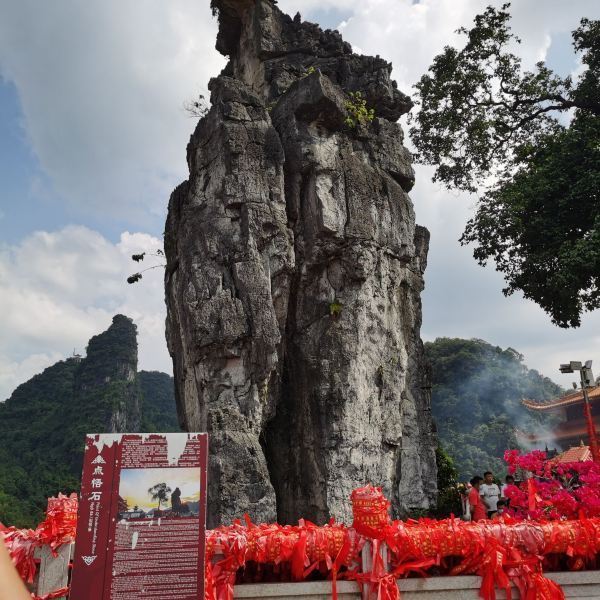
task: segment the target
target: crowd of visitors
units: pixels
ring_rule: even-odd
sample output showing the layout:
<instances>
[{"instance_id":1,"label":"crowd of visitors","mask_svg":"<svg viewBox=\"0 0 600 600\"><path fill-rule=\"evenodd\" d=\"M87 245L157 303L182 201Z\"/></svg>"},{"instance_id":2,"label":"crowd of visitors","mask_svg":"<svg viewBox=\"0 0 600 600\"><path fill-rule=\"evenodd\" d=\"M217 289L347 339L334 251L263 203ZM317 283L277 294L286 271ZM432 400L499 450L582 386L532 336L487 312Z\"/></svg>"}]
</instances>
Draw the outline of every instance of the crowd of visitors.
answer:
<instances>
[{"instance_id":1,"label":"crowd of visitors","mask_svg":"<svg viewBox=\"0 0 600 600\"><path fill-rule=\"evenodd\" d=\"M516 484L512 475L506 475L505 482L500 488L494 481L494 477L492 472L486 471L483 477L476 475L470 481L471 488L468 494L466 504L467 511L465 511L472 521L478 521L484 519L493 519L502 515L510 503L504 492L508 486Z\"/></svg>"}]
</instances>

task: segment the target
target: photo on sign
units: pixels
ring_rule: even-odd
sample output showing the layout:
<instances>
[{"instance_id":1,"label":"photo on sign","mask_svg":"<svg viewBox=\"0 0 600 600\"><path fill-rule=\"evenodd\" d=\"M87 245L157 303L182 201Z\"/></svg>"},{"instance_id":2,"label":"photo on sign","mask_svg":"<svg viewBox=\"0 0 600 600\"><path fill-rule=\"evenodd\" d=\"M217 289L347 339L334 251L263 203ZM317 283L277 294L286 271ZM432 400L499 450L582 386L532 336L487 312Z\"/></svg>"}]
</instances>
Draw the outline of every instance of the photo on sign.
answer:
<instances>
[{"instance_id":1,"label":"photo on sign","mask_svg":"<svg viewBox=\"0 0 600 600\"><path fill-rule=\"evenodd\" d=\"M158 518L165 519L171 519L197 517L199 512L200 500L200 468L139 468L137 469L122 469L120 478L118 516L119 520L133 521Z\"/></svg>"}]
</instances>

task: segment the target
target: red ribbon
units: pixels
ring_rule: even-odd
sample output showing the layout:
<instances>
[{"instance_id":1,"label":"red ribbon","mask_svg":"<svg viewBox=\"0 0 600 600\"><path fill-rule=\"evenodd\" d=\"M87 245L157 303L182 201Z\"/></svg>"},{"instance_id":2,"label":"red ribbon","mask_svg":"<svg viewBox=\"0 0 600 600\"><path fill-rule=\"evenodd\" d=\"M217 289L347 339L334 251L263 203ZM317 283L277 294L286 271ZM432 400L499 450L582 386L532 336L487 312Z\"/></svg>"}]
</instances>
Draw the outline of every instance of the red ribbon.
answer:
<instances>
[{"instance_id":1,"label":"red ribbon","mask_svg":"<svg viewBox=\"0 0 600 600\"><path fill-rule=\"evenodd\" d=\"M579 570L600 554L600 518L584 518L561 521L518 521L509 518L471 523L455 519L388 522L383 516L381 499L376 494L359 506L359 512L364 509L377 520L366 523L372 529L376 521L380 524L374 537L365 537L356 529L332 522L322 527L302 520L297 526L282 526L275 524L253 524L249 519L207 532L207 563L205 573L206 589L205 600L232 600L237 576L257 570L257 580L267 571L271 579L285 581L304 581L317 571L331 578L333 599L337 599L337 581L344 579L367 585L380 600L398 600L397 579L415 574L426 576L432 566L437 565L437 571L448 574L477 573L482 577L481 595L487 600L494 600L498 587L510 595L510 582L516 584L524 600L563 600L561 588L543 576L542 563L560 556L568 557L568 568ZM77 503L75 498L60 497L49 503L47 518L33 531L0 526L0 533L21 576L25 581L32 582L36 571L33 555L36 548L48 544L54 551L62 544L72 541L75 535ZM370 539L372 544L372 567L368 573L360 573L359 555L364 543ZM384 565L381 550L383 543L387 544L390 566ZM66 595L63 588L42 597L46 600Z\"/></svg>"},{"instance_id":2,"label":"red ribbon","mask_svg":"<svg viewBox=\"0 0 600 600\"><path fill-rule=\"evenodd\" d=\"M532 477L527 480L528 505L529 511L535 511L536 507L536 490L534 478Z\"/></svg>"}]
</instances>

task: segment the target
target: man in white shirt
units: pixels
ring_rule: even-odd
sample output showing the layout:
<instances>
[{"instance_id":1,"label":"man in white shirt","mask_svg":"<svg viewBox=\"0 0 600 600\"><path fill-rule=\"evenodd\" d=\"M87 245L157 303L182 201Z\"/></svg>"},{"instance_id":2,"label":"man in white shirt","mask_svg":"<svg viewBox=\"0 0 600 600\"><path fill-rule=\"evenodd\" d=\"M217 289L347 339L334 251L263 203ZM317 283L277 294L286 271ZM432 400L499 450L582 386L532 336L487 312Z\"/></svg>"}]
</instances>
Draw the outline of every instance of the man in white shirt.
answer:
<instances>
[{"instance_id":1,"label":"man in white shirt","mask_svg":"<svg viewBox=\"0 0 600 600\"><path fill-rule=\"evenodd\" d=\"M480 494L484 503L487 507L487 514L488 518L492 518L497 510L497 503L500 497L500 489L493 481L493 475L490 471L484 472L484 481L480 487Z\"/></svg>"}]
</instances>

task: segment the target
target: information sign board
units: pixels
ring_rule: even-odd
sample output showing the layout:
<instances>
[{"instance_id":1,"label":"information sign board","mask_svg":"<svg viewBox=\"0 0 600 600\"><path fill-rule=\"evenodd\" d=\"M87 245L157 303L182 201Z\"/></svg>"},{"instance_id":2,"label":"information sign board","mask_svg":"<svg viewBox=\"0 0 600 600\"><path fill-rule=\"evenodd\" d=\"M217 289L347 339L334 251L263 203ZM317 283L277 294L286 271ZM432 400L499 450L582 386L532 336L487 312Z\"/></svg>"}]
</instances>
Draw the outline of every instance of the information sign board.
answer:
<instances>
[{"instance_id":1,"label":"information sign board","mask_svg":"<svg viewBox=\"0 0 600 600\"><path fill-rule=\"evenodd\" d=\"M70 600L114 600L157 599L196 600L204 597L204 572L208 434L192 433L147 434L92 434L87 436L83 470Z\"/></svg>"}]
</instances>

